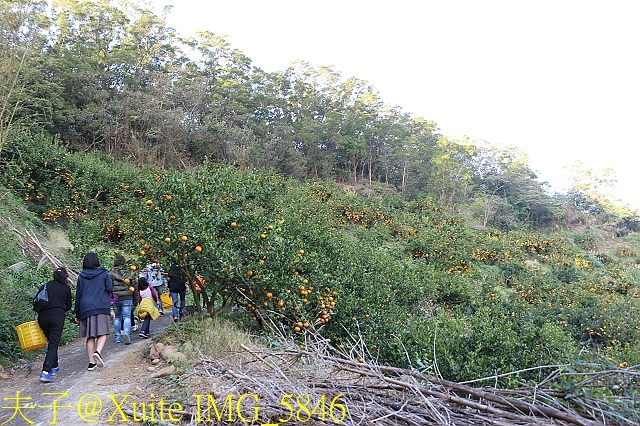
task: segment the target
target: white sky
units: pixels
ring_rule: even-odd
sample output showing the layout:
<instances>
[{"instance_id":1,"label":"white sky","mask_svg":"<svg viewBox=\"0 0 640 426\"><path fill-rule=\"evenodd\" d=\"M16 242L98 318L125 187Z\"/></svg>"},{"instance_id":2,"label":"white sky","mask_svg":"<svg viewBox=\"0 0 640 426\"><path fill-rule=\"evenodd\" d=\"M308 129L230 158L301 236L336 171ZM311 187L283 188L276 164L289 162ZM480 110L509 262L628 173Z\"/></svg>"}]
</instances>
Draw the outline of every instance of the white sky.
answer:
<instances>
[{"instance_id":1,"label":"white sky","mask_svg":"<svg viewBox=\"0 0 640 426\"><path fill-rule=\"evenodd\" d=\"M640 160L636 155L639 138L634 125L640 116L640 24L640 3L634 0L595 1L591 0L383 0L322 0L152 0L158 14L166 3L174 6L168 17L168 23L184 36L192 35L196 30L208 30L221 36L252 59L254 65L268 71L284 70L293 60L302 59L316 66L329 65L346 77L354 76L368 81L378 90L385 103L400 106L406 112L435 121L443 134L454 138L464 135L499 145L514 145L528 154L531 167L556 190L564 190L569 173L563 168L580 159L585 167L598 171L610 166L615 170L617 195L624 203L640 209L640 189L636 190L636 181Z\"/></svg>"}]
</instances>

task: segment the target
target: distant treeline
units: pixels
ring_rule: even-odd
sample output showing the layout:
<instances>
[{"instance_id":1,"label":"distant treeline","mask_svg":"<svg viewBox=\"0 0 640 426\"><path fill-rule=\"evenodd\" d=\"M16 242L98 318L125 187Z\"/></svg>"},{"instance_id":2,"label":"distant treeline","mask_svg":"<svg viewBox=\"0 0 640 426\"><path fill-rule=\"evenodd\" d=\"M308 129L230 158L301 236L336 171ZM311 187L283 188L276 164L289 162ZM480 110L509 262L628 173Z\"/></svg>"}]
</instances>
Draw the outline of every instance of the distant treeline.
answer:
<instances>
[{"instance_id":1,"label":"distant treeline","mask_svg":"<svg viewBox=\"0 0 640 426\"><path fill-rule=\"evenodd\" d=\"M606 187L596 186L590 174L577 169L574 190L564 196L551 195L546 184L538 181L524 154L513 148L498 148L480 141L453 140L439 133L435 122L404 112L400 107L387 105L367 81L353 77L345 78L331 67L316 67L299 60L285 70L268 74L252 63L251 59L213 32L200 32L195 38L184 39L165 22L165 16L158 16L137 0L125 6L108 1L66 0L49 9L45 0L0 0L0 155L10 146L13 129L23 128L46 134L74 152L100 151L143 165L190 168L207 158L212 162L232 164L239 168L265 168L300 180L325 179L342 183L371 185L398 192L407 199L430 198L454 212L467 211L479 224L507 230L525 226L537 228L570 225L586 221L584 215L617 221L632 214L608 203Z\"/></svg>"}]
</instances>

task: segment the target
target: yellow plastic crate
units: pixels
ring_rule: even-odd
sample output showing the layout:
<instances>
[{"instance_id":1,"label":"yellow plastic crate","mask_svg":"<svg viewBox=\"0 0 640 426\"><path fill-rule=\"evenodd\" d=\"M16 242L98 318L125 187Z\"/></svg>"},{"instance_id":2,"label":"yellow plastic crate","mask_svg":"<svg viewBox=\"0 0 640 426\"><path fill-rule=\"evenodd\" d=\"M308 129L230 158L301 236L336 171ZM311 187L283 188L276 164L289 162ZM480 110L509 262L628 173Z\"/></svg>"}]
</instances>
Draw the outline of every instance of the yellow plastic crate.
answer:
<instances>
[{"instance_id":1,"label":"yellow plastic crate","mask_svg":"<svg viewBox=\"0 0 640 426\"><path fill-rule=\"evenodd\" d=\"M166 293L162 293L160 297L164 309L172 308L173 304L173 302L170 295Z\"/></svg>"},{"instance_id":2,"label":"yellow plastic crate","mask_svg":"<svg viewBox=\"0 0 640 426\"><path fill-rule=\"evenodd\" d=\"M37 321L32 321L21 324L15 327L15 329L18 335L20 345L23 351L33 351L42 348L46 345L46 338Z\"/></svg>"}]
</instances>

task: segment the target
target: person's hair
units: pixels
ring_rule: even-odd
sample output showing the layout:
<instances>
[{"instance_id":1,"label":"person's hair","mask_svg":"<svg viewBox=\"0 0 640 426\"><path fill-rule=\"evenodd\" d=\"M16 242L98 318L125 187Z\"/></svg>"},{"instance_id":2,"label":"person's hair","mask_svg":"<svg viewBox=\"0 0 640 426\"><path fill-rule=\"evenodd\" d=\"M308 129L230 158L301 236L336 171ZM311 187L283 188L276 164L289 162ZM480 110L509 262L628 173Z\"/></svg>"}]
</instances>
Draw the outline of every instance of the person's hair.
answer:
<instances>
[{"instance_id":1,"label":"person's hair","mask_svg":"<svg viewBox=\"0 0 640 426\"><path fill-rule=\"evenodd\" d=\"M68 274L67 270L63 267L58 267L60 268L55 269L53 275L54 280L66 284L68 283Z\"/></svg>"},{"instance_id":2,"label":"person's hair","mask_svg":"<svg viewBox=\"0 0 640 426\"><path fill-rule=\"evenodd\" d=\"M126 264L126 260L124 256L120 255L116 257L116 258L114 261L114 266L119 266L124 265Z\"/></svg>"},{"instance_id":3,"label":"person's hair","mask_svg":"<svg viewBox=\"0 0 640 426\"><path fill-rule=\"evenodd\" d=\"M85 255L85 256L83 260L83 269L95 269L100 267L100 264L99 259L96 253L94 252L90 252Z\"/></svg>"},{"instance_id":4,"label":"person's hair","mask_svg":"<svg viewBox=\"0 0 640 426\"><path fill-rule=\"evenodd\" d=\"M144 290L149 287L149 284L146 278L144 277L139 277L138 280L138 289L140 290Z\"/></svg>"},{"instance_id":5,"label":"person's hair","mask_svg":"<svg viewBox=\"0 0 640 426\"><path fill-rule=\"evenodd\" d=\"M173 276L180 276L181 272L181 270L180 265L176 262L175 261L171 263L171 266L168 275Z\"/></svg>"}]
</instances>

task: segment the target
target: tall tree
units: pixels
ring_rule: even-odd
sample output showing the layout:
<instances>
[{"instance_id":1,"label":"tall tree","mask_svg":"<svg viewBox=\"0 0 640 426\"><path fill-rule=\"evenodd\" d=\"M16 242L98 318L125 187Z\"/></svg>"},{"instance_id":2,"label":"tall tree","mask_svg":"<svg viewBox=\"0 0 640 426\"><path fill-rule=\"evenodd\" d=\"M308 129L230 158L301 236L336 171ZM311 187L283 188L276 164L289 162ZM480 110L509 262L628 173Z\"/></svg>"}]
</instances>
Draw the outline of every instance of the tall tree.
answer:
<instances>
[{"instance_id":1,"label":"tall tree","mask_svg":"<svg viewBox=\"0 0 640 426\"><path fill-rule=\"evenodd\" d=\"M40 82L42 77L37 75L37 69L34 65L37 61L38 55L42 52L45 41L44 29L47 25L45 13L47 4L46 0L0 0L0 155L12 125L17 119L26 118L34 119L34 114L41 114L45 113L35 98L31 97L29 91L33 89L32 83Z\"/></svg>"},{"instance_id":2,"label":"tall tree","mask_svg":"<svg viewBox=\"0 0 640 426\"><path fill-rule=\"evenodd\" d=\"M431 160L432 171L429 186L429 190L440 202L443 205L449 209L454 210L464 201L472 187L472 159L475 152L475 147L468 138L457 140L451 140L443 136L436 142L436 151Z\"/></svg>"}]
</instances>

